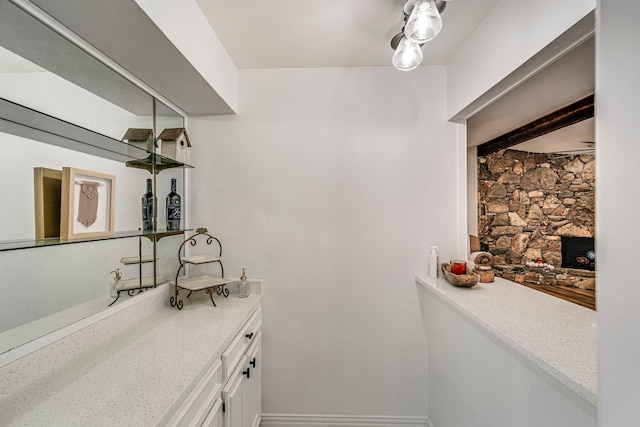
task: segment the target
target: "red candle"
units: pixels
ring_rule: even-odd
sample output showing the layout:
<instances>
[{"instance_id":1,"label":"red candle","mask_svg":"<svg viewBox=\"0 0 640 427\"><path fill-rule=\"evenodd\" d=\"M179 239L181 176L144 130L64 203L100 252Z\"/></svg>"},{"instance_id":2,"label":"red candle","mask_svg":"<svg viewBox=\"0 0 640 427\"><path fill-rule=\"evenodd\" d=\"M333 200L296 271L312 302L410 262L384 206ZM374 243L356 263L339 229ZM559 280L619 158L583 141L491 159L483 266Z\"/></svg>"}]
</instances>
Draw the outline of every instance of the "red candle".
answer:
<instances>
[{"instance_id":1,"label":"red candle","mask_svg":"<svg viewBox=\"0 0 640 427\"><path fill-rule=\"evenodd\" d=\"M464 261L458 260L454 260L450 262L451 266L451 273L458 275L466 274L466 262Z\"/></svg>"}]
</instances>

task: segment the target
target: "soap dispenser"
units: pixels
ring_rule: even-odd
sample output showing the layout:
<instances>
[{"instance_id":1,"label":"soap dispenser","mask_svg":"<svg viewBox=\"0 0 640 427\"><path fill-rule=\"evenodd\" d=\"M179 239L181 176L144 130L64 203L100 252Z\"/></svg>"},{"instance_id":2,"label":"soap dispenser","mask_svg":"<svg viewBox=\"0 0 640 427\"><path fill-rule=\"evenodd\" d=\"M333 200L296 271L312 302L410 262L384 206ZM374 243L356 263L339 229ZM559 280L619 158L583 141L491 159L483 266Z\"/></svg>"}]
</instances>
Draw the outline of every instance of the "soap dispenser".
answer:
<instances>
[{"instance_id":1,"label":"soap dispenser","mask_svg":"<svg viewBox=\"0 0 640 427\"><path fill-rule=\"evenodd\" d=\"M117 284L121 281L122 277L122 275L118 268L116 270L109 273L114 274L114 276L110 282L110 295L113 299L114 298L118 296L118 293L116 289Z\"/></svg>"},{"instance_id":2,"label":"soap dispenser","mask_svg":"<svg viewBox=\"0 0 640 427\"><path fill-rule=\"evenodd\" d=\"M240 278L240 281L238 285L238 297L242 298L247 297L249 296L250 290L250 285L245 273L245 268L242 268L242 274Z\"/></svg>"},{"instance_id":3,"label":"soap dispenser","mask_svg":"<svg viewBox=\"0 0 640 427\"><path fill-rule=\"evenodd\" d=\"M431 246L431 253L429 257L429 277L433 278L437 278L438 276L438 246Z\"/></svg>"}]
</instances>

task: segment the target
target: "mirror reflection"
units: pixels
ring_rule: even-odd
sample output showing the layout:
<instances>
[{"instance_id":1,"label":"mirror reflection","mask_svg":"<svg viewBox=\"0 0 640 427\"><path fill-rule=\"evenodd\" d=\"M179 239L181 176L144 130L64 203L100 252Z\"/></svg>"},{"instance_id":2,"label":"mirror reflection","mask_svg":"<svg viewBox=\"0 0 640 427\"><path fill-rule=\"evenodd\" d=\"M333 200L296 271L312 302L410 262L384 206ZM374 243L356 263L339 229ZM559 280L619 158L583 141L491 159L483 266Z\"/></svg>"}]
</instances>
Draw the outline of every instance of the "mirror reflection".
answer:
<instances>
[{"instance_id":1,"label":"mirror reflection","mask_svg":"<svg viewBox=\"0 0 640 427\"><path fill-rule=\"evenodd\" d=\"M11 3L0 1L0 149L4 151L1 178L5 207L0 212L0 287L5 303L0 313L0 353L102 310L115 300L110 284L118 268L124 278L153 278L153 263L129 264L122 260L153 254L152 240L142 237L129 237L141 228L141 198L146 190L146 180L153 177L148 171L125 166L126 158L144 158L148 152L133 149L120 141L130 128L154 129L153 102L152 97ZM114 176L115 194L113 201L114 234L115 239L15 250L16 242L35 241L39 214L34 168L61 172L66 167ZM162 260L157 267L158 285L169 279L175 270L175 249L183 239L180 235L163 238L156 257ZM159 229L166 221L162 200L170 190L171 178L176 179L179 192L183 193L183 169L167 169L157 176L158 219ZM169 107L156 103L156 132L184 126L183 118ZM16 125L16 117L23 121L25 111L20 105L34 111L27 124ZM106 152L103 143L117 148ZM118 303L130 297L120 296Z\"/></svg>"}]
</instances>

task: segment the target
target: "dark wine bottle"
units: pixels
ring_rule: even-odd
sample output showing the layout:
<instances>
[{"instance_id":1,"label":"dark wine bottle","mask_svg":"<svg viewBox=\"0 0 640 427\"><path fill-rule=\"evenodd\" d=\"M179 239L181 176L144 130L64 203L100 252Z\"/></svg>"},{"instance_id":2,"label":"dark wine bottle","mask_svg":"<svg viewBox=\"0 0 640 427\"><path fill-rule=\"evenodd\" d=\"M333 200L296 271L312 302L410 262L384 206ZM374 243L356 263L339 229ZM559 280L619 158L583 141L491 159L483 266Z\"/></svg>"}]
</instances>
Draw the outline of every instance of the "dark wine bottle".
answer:
<instances>
[{"instance_id":1,"label":"dark wine bottle","mask_svg":"<svg viewBox=\"0 0 640 427\"><path fill-rule=\"evenodd\" d=\"M154 216L153 212L154 206L154 198L152 188L152 180L147 178L147 190L145 194L143 194L141 203L142 211L142 231L149 231L153 230L153 222Z\"/></svg>"},{"instance_id":2,"label":"dark wine bottle","mask_svg":"<svg viewBox=\"0 0 640 427\"><path fill-rule=\"evenodd\" d=\"M167 195L166 200L166 227L167 231L173 231L180 230L181 216L181 199L180 195L176 191L176 179L171 179L171 192Z\"/></svg>"}]
</instances>

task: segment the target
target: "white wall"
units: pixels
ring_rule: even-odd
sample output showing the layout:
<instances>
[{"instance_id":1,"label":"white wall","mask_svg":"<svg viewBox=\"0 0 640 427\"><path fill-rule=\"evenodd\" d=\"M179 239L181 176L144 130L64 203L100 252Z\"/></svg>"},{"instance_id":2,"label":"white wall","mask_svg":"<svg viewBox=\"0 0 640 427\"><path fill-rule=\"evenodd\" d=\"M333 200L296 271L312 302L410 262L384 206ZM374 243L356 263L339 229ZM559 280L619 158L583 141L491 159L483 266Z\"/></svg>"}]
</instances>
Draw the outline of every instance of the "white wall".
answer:
<instances>
[{"instance_id":1,"label":"white wall","mask_svg":"<svg viewBox=\"0 0 640 427\"><path fill-rule=\"evenodd\" d=\"M626 267L638 265L635 246L640 237L638 222L640 202L635 189L637 180L637 161L640 156L638 136L637 100L640 96L640 88L637 81L640 73L640 57L638 47L640 28L637 24L637 18L640 14L640 3L623 0L600 1L596 35L596 113L597 169L596 217L599 233L596 240L598 259L597 280L599 284L598 296L599 364L599 386L600 392L599 423L600 427L637 425L637 404L640 400L640 371L638 364L640 353L640 285L634 270Z\"/></svg>"},{"instance_id":2,"label":"white wall","mask_svg":"<svg viewBox=\"0 0 640 427\"><path fill-rule=\"evenodd\" d=\"M477 147L472 147L467 149L467 179L466 183L467 195L467 220L468 234L478 236L478 167Z\"/></svg>"},{"instance_id":3,"label":"white wall","mask_svg":"<svg viewBox=\"0 0 640 427\"><path fill-rule=\"evenodd\" d=\"M448 117L453 117L492 87L503 79L594 9L596 0L564 0L559 2L551 0L501 0L467 41L447 64L448 100Z\"/></svg>"},{"instance_id":4,"label":"white wall","mask_svg":"<svg viewBox=\"0 0 640 427\"><path fill-rule=\"evenodd\" d=\"M446 122L444 67L423 67L408 74L385 68L255 70L240 72L239 115L231 117L190 118L190 134L194 145L191 154L195 168L190 174L193 226L205 226L223 242L227 274L236 276L244 266L249 276L264 278L264 361L263 412L269 414L329 414L426 416L426 364L425 343L413 275L427 273L428 246L439 243L443 259L454 256L456 249L455 234L459 228L456 190L458 149L455 126Z\"/></svg>"}]
</instances>

